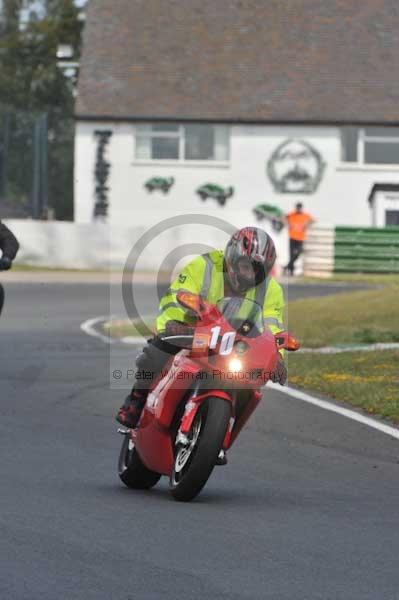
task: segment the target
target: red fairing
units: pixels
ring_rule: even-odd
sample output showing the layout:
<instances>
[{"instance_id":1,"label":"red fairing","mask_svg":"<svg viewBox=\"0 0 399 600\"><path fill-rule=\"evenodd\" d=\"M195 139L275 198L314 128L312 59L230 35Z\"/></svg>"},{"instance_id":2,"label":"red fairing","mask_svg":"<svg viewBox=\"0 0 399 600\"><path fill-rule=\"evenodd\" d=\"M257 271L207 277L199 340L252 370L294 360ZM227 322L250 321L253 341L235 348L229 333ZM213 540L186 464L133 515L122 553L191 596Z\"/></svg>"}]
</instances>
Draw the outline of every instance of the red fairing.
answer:
<instances>
[{"instance_id":1,"label":"red fairing","mask_svg":"<svg viewBox=\"0 0 399 600\"><path fill-rule=\"evenodd\" d=\"M155 418L160 427L168 428L172 423L177 408L183 398L196 380L196 376L202 366L190 359L188 350L181 350L168 365L170 365L166 375L157 383L148 396L146 405L147 419L153 420ZM139 425L146 425L146 420Z\"/></svg>"},{"instance_id":2,"label":"red fairing","mask_svg":"<svg viewBox=\"0 0 399 600\"><path fill-rule=\"evenodd\" d=\"M133 430L132 438L143 462L148 468L164 475L170 475L173 465L174 457L172 440L170 434L167 430L161 430L154 420L151 425L148 426L146 430L141 429Z\"/></svg>"},{"instance_id":3,"label":"red fairing","mask_svg":"<svg viewBox=\"0 0 399 600\"><path fill-rule=\"evenodd\" d=\"M239 357L234 350L226 356L219 353L220 341L215 349L215 353L210 357L207 348L194 348L191 354L204 369L209 370L214 382L221 381L224 385L235 382L239 384L256 389L266 384L277 365L278 355L275 337L267 327L265 331L261 336L253 338L244 338L248 345L248 349L244 357ZM215 327L214 315L206 313L197 328L194 339L194 346L197 338L209 341L212 336L212 331ZM245 367L241 379L239 374L229 373L229 364L232 358L241 358ZM218 323L220 328L219 339L231 330L231 326L220 316ZM241 340L237 334L236 341ZM254 373L259 373L256 378Z\"/></svg>"},{"instance_id":4,"label":"red fairing","mask_svg":"<svg viewBox=\"0 0 399 600\"><path fill-rule=\"evenodd\" d=\"M216 307L201 301L201 313L190 350L182 350L171 359L151 389L137 429L132 432L133 441L143 463L151 470L166 475L171 475L174 464L174 451L176 435L189 437L195 416L203 403L208 399L221 398L231 406L231 417L224 436L223 448L228 450L238 436L242 428L258 405L262 396L261 389L267 381L271 372L275 369L279 356L277 343L272 333L267 329L254 337L245 336L232 328L232 324L228 323Z\"/></svg>"},{"instance_id":5,"label":"red fairing","mask_svg":"<svg viewBox=\"0 0 399 600\"><path fill-rule=\"evenodd\" d=\"M145 465L150 469L166 475L170 475L173 465L173 443L170 428L177 408L187 392L192 382L192 378L201 368L188 358L188 350L182 350L169 363L166 368L167 374L161 379L157 381L149 393L136 436L135 444ZM182 373L186 376L178 380L178 373ZM180 383L174 386L175 381Z\"/></svg>"}]
</instances>

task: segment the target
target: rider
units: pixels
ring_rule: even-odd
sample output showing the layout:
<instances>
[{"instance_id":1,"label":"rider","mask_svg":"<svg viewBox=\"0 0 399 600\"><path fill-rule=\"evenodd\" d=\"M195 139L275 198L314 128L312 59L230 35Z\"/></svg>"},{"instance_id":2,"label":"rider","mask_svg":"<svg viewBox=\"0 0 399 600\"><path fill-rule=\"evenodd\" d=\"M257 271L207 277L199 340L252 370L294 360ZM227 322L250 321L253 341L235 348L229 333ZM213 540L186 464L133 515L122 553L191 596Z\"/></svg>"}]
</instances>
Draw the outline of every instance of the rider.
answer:
<instances>
[{"instance_id":1,"label":"rider","mask_svg":"<svg viewBox=\"0 0 399 600\"><path fill-rule=\"evenodd\" d=\"M7 270L11 268L13 261L17 253L19 248L19 244L16 238L12 232L0 221L0 250L2 251L2 255L0 259L0 271ZM0 314L3 308L4 300L4 290L0 283Z\"/></svg>"},{"instance_id":2,"label":"rider","mask_svg":"<svg viewBox=\"0 0 399 600\"><path fill-rule=\"evenodd\" d=\"M223 297L239 296L254 300L263 306L264 321L274 334L283 330L283 318L284 300L282 288L270 274L276 259L276 253L273 240L264 230L254 227L246 227L235 232L229 241L225 250L216 250L195 258L183 269L161 300L156 326L157 334L150 340L136 359L137 370L133 389L118 412L116 420L125 426L131 428L136 426L145 403L148 389L155 378L172 354L176 354L181 349L162 340L162 335L185 335L193 332L193 318L188 315L186 309L177 302L176 294L182 290L197 294L210 303L215 304ZM284 384L288 374L281 354L276 369L271 375L272 381Z\"/></svg>"}]
</instances>

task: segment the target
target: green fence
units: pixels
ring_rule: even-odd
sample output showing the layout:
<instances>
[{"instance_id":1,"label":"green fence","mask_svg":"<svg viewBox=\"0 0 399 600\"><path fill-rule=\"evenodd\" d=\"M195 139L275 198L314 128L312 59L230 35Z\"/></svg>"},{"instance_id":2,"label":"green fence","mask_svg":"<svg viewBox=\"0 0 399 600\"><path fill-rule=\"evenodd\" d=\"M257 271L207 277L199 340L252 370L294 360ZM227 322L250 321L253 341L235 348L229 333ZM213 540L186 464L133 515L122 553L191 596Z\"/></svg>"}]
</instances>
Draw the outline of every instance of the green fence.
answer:
<instances>
[{"instance_id":1,"label":"green fence","mask_svg":"<svg viewBox=\"0 0 399 600\"><path fill-rule=\"evenodd\" d=\"M394 273L399 273L399 227L370 228L336 227L335 232L334 257L334 272Z\"/></svg>"}]
</instances>

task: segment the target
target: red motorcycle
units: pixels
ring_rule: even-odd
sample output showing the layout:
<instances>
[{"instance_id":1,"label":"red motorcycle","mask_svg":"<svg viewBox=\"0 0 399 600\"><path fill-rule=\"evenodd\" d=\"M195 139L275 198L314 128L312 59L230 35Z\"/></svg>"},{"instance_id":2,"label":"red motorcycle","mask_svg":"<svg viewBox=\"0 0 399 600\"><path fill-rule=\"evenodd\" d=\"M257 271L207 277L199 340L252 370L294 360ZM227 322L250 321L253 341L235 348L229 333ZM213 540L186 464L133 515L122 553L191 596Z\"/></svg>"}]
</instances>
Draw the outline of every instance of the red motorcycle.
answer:
<instances>
[{"instance_id":1,"label":"red motorcycle","mask_svg":"<svg viewBox=\"0 0 399 600\"><path fill-rule=\"evenodd\" d=\"M134 489L149 489L157 483L162 475L169 476L171 493L176 500L189 501L199 493L209 478L221 452L229 449L262 398L261 387L265 385L276 366L280 349L297 350L300 343L285 331L274 336L263 322L262 306L245 298L225 298L214 305L204 302L201 297L187 292L178 292L178 302L198 318L193 336L168 336L163 339L182 348L169 362L151 387L137 429L118 430L125 435L119 458L119 476L124 484Z\"/></svg>"}]
</instances>

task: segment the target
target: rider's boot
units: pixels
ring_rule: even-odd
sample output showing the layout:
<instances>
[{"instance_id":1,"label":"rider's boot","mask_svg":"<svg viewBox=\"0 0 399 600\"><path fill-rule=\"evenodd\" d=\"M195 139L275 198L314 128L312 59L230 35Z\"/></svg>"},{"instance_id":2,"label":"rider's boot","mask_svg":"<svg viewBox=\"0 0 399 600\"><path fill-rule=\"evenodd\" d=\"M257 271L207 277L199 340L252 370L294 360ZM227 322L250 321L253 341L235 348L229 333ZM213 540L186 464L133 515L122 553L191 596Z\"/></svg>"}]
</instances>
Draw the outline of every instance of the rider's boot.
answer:
<instances>
[{"instance_id":1,"label":"rider's boot","mask_svg":"<svg viewBox=\"0 0 399 600\"><path fill-rule=\"evenodd\" d=\"M120 408L116 417L116 420L127 428L133 428L137 426L139 420L146 401L147 392L144 390L133 390L126 398L124 404Z\"/></svg>"}]
</instances>

